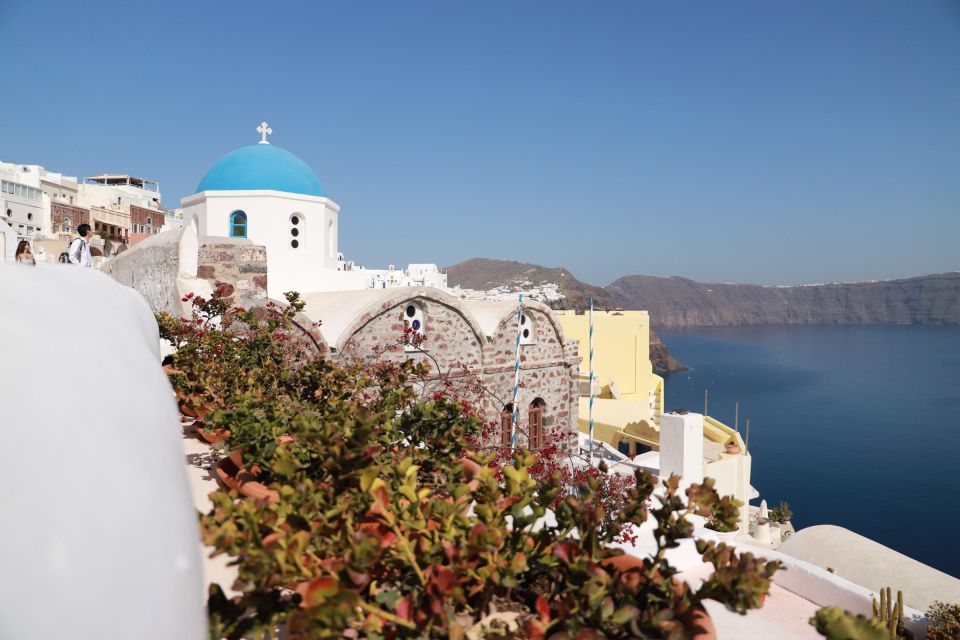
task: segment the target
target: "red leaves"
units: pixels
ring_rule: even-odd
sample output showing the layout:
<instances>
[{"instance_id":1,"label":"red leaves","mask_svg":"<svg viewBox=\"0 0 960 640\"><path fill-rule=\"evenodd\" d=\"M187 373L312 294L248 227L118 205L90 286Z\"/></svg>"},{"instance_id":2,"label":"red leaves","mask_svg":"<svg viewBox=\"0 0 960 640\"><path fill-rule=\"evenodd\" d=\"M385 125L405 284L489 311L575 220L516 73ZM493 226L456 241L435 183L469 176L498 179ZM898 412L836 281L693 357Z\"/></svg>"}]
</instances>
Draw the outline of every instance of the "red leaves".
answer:
<instances>
[{"instance_id":1,"label":"red leaves","mask_svg":"<svg viewBox=\"0 0 960 640\"><path fill-rule=\"evenodd\" d=\"M550 622L551 614L549 605L545 597L539 596L536 601L535 606L536 610L541 622L542 622L546 625Z\"/></svg>"},{"instance_id":2,"label":"red leaves","mask_svg":"<svg viewBox=\"0 0 960 640\"><path fill-rule=\"evenodd\" d=\"M424 572L428 577L430 586L434 588L436 595L442 595L448 593L456 587L460 585L460 580L454 572L449 567L442 565L433 565Z\"/></svg>"},{"instance_id":3,"label":"red leaves","mask_svg":"<svg viewBox=\"0 0 960 640\"><path fill-rule=\"evenodd\" d=\"M411 602L409 597L403 597L397 601L395 610L398 617L404 620L411 621L412 619L412 609Z\"/></svg>"},{"instance_id":4,"label":"red leaves","mask_svg":"<svg viewBox=\"0 0 960 640\"><path fill-rule=\"evenodd\" d=\"M379 486L372 491L375 500L367 512L368 516L383 515L388 513L391 511L390 502L390 494L384 486Z\"/></svg>"},{"instance_id":5,"label":"red leaves","mask_svg":"<svg viewBox=\"0 0 960 640\"><path fill-rule=\"evenodd\" d=\"M576 548L573 544L561 542L553 546L552 555L558 558L568 564L571 562L571 555L575 552Z\"/></svg>"},{"instance_id":6,"label":"red leaves","mask_svg":"<svg viewBox=\"0 0 960 640\"><path fill-rule=\"evenodd\" d=\"M339 582L336 577L326 576L321 576L309 581L299 583L294 590L302 597L301 607L308 608L320 605L339 591Z\"/></svg>"}]
</instances>

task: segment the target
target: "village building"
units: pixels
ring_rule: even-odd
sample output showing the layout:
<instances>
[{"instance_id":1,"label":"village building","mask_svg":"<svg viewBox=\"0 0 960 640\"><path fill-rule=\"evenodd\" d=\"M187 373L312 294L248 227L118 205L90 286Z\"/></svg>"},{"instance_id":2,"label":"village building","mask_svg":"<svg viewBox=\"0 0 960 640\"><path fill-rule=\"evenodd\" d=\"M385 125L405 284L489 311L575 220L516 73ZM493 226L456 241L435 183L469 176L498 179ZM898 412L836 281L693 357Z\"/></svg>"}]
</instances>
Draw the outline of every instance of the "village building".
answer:
<instances>
[{"instance_id":1,"label":"village building","mask_svg":"<svg viewBox=\"0 0 960 640\"><path fill-rule=\"evenodd\" d=\"M163 207L158 183L124 174L103 174L80 179L48 170L41 165L0 162L0 234L3 238L0 259L10 262L18 240L31 241L35 257L41 262L54 261L76 235L80 224L89 224L93 233L91 240L91 253L96 264L134 244L167 228L182 226L182 210Z\"/></svg>"}]
</instances>

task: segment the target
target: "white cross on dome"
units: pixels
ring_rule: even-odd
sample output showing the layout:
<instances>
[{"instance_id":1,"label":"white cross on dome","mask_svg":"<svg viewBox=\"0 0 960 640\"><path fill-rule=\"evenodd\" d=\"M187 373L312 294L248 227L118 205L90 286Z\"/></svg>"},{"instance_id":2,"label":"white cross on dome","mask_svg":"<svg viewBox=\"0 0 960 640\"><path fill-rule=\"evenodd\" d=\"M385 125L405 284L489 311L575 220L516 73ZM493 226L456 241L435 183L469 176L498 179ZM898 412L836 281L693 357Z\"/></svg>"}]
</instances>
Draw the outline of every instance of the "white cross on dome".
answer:
<instances>
[{"instance_id":1,"label":"white cross on dome","mask_svg":"<svg viewBox=\"0 0 960 640\"><path fill-rule=\"evenodd\" d=\"M262 121L257 128L257 132L261 134L260 144L270 144L267 140L267 135L274 133L266 121Z\"/></svg>"}]
</instances>

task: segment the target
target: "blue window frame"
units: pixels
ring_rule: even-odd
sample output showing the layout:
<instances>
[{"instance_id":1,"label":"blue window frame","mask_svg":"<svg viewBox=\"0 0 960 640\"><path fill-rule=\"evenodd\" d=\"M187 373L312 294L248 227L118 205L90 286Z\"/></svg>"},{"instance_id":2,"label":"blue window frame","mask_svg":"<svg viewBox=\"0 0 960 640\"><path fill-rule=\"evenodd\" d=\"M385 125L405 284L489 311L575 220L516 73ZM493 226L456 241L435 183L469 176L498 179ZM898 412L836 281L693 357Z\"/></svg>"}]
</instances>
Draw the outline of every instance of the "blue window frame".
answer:
<instances>
[{"instance_id":1,"label":"blue window frame","mask_svg":"<svg viewBox=\"0 0 960 640\"><path fill-rule=\"evenodd\" d=\"M247 238L247 215L242 211L234 211L230 217L230 237Z\"/></svg>"}]
</instances>

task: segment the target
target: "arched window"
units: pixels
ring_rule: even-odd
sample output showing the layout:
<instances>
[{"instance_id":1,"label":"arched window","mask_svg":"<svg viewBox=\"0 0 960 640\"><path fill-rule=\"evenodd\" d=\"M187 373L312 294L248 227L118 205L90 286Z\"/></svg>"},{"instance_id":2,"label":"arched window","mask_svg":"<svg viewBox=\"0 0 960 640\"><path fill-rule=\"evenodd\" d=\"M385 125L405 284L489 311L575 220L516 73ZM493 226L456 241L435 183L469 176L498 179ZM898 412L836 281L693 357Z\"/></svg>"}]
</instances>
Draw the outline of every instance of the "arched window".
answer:
<instances>
[{"instance_id":1,"label":"arched window","mask_svg":"<svg viewBox=\"0 0 960 640\"><path fill-rule=\"evenodd\" d=\"M529 312L525 311L521 314L520 321L520 344L522 345L537 344L536 320Z\"/></svg>"},{"instance_id":2,"label":"arched window","mask_svg":"<svg viewBox=\"0 0 960 640\"><path fill-rule=\"evenodd\" d=\"M508 403L501 412L501 446L508 448L511 446L512 439L513 405L512 403Z\"/></svg>"},{"instance_id":3,"label":"arched window","mask_svg":"<svg viewBox=\"0 0 960 640\"><path fill-rule=\"evenodd\" d=\"M63 231L68 232L71 230L71 221L69 217L64 217L63 220Z\"/></svg>"},{"instance_id":4,"label":"arched window","mask_svg":"<svg viewBox=\"0 0 960 640\"><path fill-rule=\"evenodd\" d=\"M543 428L545 403L541 398L537 398L529 405L529 448L533 450L542 448L544 442L544 437Z\"/></svg>"},{"instance_id":5,"label":"arched window","mask_svg":"<svg viewBox=\"0 0 960 640\"><path fill-rule=\"evenodd\" d=\"M247 215L242 211L234 211L230 217L230 237L247 238Z\"/></svg>"},{"instance_id":6,"label":"arched window","mask_svg":"<svg viewBox=\"0 0 960 640\"><path fill-rule=\"evenodd\" d=\"M405 303L402 315L405 337L407 333L418 334L418 338L413 335L408 336L409 341L406 346L406 351L417 351L426 349L426 345L419 343L426 339L426 320L424 308L418 303L413 301Z\"/></svg>"}]
</instances>

